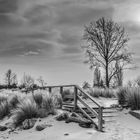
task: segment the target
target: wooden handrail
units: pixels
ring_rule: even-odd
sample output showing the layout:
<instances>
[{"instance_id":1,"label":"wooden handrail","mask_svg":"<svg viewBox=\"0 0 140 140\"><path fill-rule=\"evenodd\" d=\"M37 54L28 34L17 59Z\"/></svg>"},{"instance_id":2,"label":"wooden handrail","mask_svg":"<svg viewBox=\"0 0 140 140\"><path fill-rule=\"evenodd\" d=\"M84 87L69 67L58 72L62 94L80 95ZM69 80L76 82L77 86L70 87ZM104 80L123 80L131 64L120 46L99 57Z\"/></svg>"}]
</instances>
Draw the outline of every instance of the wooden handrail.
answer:
<instances>
[{"instance_id":1,"label":"wooden handrail","mask_svg":"<svg viewBox=\"0 0 140 140\"><path fill-rule=\"evenodd\" d=\"M98 119L98 113L94 110L86 103L85 103L83 99L78 96L78 100L90 111L94 116L95 114Z\"/></svg>"},{"instance_id":2,"label":"wooden handrail","mask_svg":"<svg viewBox=\"0 0 140 140\"><path fill-rule=\"evenodd\" d=\"M99 103L96 103L98 102L94 100L92 96L83 91L83 89L77 85L75 85L82 93L95 103L99 108L103 106Z\"/></svg>"}]
</instances>

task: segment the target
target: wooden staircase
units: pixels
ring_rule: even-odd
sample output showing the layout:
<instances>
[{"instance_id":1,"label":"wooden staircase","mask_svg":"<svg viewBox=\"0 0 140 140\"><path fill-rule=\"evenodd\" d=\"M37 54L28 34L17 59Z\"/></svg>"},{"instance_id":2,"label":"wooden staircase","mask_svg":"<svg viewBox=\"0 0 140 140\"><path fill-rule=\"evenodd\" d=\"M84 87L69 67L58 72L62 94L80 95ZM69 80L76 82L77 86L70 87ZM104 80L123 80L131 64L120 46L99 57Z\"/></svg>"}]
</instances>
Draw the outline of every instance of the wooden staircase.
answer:
<instances>
[{"instance_id":1,"label":"wooden staircase","mask_svg":"<svg viewBox=\"0 0 140 140\"><path fill-rule=\"evenodd\" d=\"M103 130L103 129L105 126L104 127L105 123L115 120L114 119L118 114L118 110L117 110L114 108L103 108L102 113L102 132ZM97 123L98 125L98 119L95 114L91 113L91 111L90 111L85 107L80 108L78 109L77 107L76 113L83 113L83 116L88 119L92 121L93 121L93 123L98 129ZM64 110L73 111L74 106L72 105L68 105L64 104L63 107ZM94 108L92 109L97 111L95 112L98 112L98 108Z\"/></svg>"},{"instance_id":2,"label":"wooden staircase","mask_svg":"<svg viewBox=\"0 0 140 140\"><path fill-rule=\"evenodd\" d=\"M46 87L51 94L53 88L59 88L60 90L60 94L64 94L63 93L64 88L69 87L69 88L73 88L74 92L73 97L72 96L73 100L72 102L64 102L63 105L63 109L76 112L80 112L81 113L94 124L99 131L103 131L103 125L108 117L112 117L112 113L116 111L111 108L105 108L99 103L91 96L88 94L81 88L77 85L62 85L58 86L48 86ZM83 99L81 95L82 95L86 96L86 99L90 100L97 107L91 107L87 102L86 104L86 100Z\"/></svg>"}]
</instances>

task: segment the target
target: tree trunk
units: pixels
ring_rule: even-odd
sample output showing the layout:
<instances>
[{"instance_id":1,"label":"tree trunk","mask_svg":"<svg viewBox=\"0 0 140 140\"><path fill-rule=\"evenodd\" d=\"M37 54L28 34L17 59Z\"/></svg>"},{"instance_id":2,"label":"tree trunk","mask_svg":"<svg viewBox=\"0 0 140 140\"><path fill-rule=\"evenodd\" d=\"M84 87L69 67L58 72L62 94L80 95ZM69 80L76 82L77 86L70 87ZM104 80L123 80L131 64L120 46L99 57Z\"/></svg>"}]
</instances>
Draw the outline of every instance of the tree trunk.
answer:
<instances>
[{"instance_id":1,"label":"tree trunk","mask_svg":"<svg viewBox=\"0 0 140 140\"><path fill-rule=\"evenodd\" d=\"M105 67L106 75L106 80L105 78L106 82L106 87L109 88L109 81L108 68L108 62L106 62L106 69Z\"/></svg>"}]
</instances>

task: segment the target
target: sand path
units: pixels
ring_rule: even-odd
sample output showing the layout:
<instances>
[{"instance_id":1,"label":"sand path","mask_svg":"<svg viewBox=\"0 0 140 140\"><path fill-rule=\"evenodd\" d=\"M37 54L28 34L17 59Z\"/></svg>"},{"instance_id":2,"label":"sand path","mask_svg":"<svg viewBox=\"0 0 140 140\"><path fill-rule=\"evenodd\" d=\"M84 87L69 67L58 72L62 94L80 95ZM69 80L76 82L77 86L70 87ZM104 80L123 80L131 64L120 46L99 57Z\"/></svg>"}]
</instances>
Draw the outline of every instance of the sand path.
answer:
<instances>
[{"instance_id":1,"label":"sand path","mask_svg":"<svg viewBox=\"0 0 140 140\"><path fill-rule=\"evenodd\" d=\"M116 117L107 118L108 120L105 124L104 132L98 132L92 128L88 129L82 128L77 125L79 124L71 123L67 124L62 121L61 122L55 121L55 119L51 116L45 119L42 119L42 123L52 124L52 127L48 127L44 130L39 132L34 129L36 128L33 128L29 130L16 131L9 134L7 131L3 132L0 132L0 140L140 140L140 120L137 119L129 114L127 110L125 110L121 112L118 112Z\"/></svg>"}]
</instances>

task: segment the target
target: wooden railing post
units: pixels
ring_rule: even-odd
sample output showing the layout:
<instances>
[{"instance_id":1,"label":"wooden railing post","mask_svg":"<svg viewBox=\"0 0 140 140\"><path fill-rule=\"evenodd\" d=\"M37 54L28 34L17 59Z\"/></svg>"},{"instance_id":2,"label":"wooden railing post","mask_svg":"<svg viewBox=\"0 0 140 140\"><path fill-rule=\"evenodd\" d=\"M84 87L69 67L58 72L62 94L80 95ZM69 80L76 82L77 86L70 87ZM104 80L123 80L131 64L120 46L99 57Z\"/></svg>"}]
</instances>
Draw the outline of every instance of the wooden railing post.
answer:
<instances>
[{"instance_id":1,"label":"wooden railing post","mask_svg":"<svg viewBox=\"0 0 140 140\"><path fill-rule=\"evenodd\" d=\"M49 93L51 93L52 89L53 88L49 87Z\"/></svg>"},{"instance_id":2,"label":"wooden railing post","mask_svg":"<svg viewBox=\"0 0 140 140\"><path fill-rule=\"evenodd\" d=\"M98 130L101 131L102 131L103 125L103 108L101 107L99 107L98 118Z\"/></svg>"},{"instance_id":3,"label":"wooden railing post","mask_svg":"<svg viewBox=\"0 0 140 140\"><path fill-rule=\"evenodd\" d=\"M78 90L76 86L74 86L74 111L76 111L77 107L77 98Z\"/></svg>"},{"instance_id":4,"label":"wooden railing post","mask_svg":"<svg viewBox=\"0 0 140 140\"><path fill-rule=\"evenodd\" d=\"M63 92L63 86L61 86L60 89L60 93L62 96Z\"/></svg>"}]
</instances>

